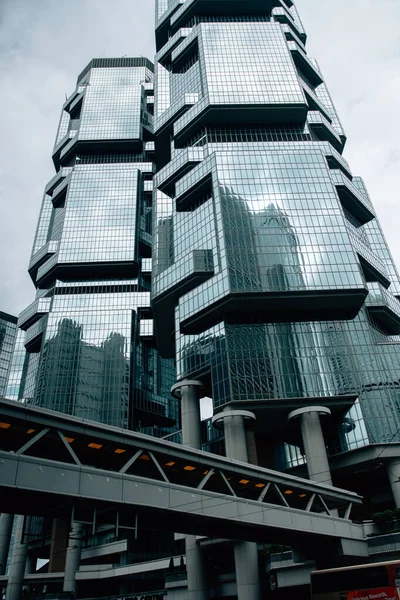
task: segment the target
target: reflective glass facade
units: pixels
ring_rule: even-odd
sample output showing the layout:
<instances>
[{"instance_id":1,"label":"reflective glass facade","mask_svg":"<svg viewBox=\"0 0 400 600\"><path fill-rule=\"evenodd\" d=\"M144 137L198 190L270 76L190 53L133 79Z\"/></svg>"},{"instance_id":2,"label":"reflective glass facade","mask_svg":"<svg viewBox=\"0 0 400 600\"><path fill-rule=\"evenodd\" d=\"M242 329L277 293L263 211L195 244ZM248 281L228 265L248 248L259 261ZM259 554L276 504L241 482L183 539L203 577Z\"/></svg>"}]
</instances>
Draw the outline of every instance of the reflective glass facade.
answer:
<instances>
[{"instance_id":1,"label":"reflective glass facade","mask_svg":"<svg viewBox=\"0 0 400 600\"><path fill-rule=\"evenodd\" d=\"M255 429L246 433L249 461L281 471L305 465L304 438L288 418L289 410L311 406L332 408L332 419L322 427L329 456L377 443L400 442L400 278L362 178L353 175L343 153L347 138L317 62L306 54L306 33L292 0L156 0L156 67L145 58L93 59L78 77L76 88L63 106L53 153L56 174L46 185L28 271L37 290L34 301L21 313L10 368L11 320L5 327L0 312L0 388L8 372L7 397L106 424L182 442L178 400L169 393L176 380L201 380L185 384L211 397L215 414L227 407L255 412ZM163 558L165 562L132 571L113 569L113 576L78 582L78 597L117 597L145 593L171 582L175 573L165 567L171 556L184 556L183 538L142 525L140 515L134 527L111 523L100 520L85 528L84 549L101 547L99 554L83 557L80 571L108 570ZM214 597L224 578L232 594L233 546L224 542L224 561L218 559L222 546L200 551L208 558ZM225 453L225 430L214 428L211 419L202 424L203 450ZM39 536L46 526L39 517L29 528ZM125 550L105 550L106 544L127 540ZM147 455L141 456L151 469L156 467ZM182 593L183 573L175 570Z\"/></svg>"},{"instance_id":2,"label":"reflective glass facade","mask_svg":"<svg viewBox=\"0 0 400 600\"><path fill-rule=\"evenodd\" d=\"M158 169L155 180L153 275L153 299L158 339L163 356L176 357L177 378L202 379L217 411L230 403L253 409L259 402L297 400L305 407L308 399L320 398L323 406L330 406L339 396L359 397L349 412L336 415L328 441L331 454L373 443L400 441L400 279L362 178L353 175L342 153L347 139L317 62L306 54L306 33L294 4L285 0L212 2L204 0L157 1L156 30L155 127ZM269 449L280 459L274 464L283 468L301 463L301 452L293 444L288 433L282 430ZM264 412L257 430L278 428L282 425ZM259 448L268 442L259 439Z\"/></svg>"},{"instance_id":3,"label":"reflective glass facade","mask_svg":"<svg viewBox=\"0 0 400 600\"><path fill-rule=\"evenodd\" d=\"M6 388L12 358L17 330L17 318L4 312L0 311L0 396L4 396Z\"/></svg>"},{"instance_id":4,"label":"reflective glass facade","mask_svg":"<svg viewBox=\"0 0 400 600\"><path fill-rule=\"evenodd\" d=\"M174 360L161 357L156 349L150 300L152 249L152 182L154 170L153 111L153 64L145 58L118 59L93 59L78 78L76 89L64 104L53 154L56 174L46 187L29 267L29 271L37 289L36 298L19 316L19 331L8 384L7 395L36 405L116 426L162 436L179 429L178 403L169 393L176 379Z\"/></svg>"}]
</instances>

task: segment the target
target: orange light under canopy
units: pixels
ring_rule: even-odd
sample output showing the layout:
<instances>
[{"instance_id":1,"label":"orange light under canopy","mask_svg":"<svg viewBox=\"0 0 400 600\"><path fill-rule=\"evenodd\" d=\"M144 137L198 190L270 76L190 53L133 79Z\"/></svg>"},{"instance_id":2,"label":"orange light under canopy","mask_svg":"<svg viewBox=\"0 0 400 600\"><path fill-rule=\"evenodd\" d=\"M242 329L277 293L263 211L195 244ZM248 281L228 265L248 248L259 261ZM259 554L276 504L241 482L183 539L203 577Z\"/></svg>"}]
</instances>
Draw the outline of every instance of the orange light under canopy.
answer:
<instances>
[{"instance_id":1,"label":"orange light under canopy","mask_svg":"<svg viewBox=\"0 0 400 600\"><path fill-rule=\"evenodd\" d=\"M102 444L94 443L89 443L88 446L90 448L97 449L97 450L102 448L103 446Z\"/></svg>"}]
</instances>

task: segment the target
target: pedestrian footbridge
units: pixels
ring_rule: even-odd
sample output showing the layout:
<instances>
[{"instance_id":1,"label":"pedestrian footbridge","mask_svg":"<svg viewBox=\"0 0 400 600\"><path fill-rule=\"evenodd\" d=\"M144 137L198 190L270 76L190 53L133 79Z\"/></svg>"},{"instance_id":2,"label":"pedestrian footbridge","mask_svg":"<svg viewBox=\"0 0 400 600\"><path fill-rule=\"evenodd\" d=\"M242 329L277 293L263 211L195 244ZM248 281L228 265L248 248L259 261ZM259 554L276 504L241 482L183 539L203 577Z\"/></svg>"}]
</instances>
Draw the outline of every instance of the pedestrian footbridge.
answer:
<instances>
[{"instance_id":1,"label":"pedestrian footbridge","mask_svg":"<svg viewBox=\"0 0 400 600\"><path fill-rule=\"evenodd\" d=\"M356 556L365 555L366 549L362 526L351 521L352 506L363 501L354 493L183 446L164 440L104 425L5 399L0 399L0 512L36 515L58 515L72 509L74 520L93 523L114 512L117 526L134 526L138 519L150 524L154 528L165 529L177 532L240 540L287 543L293 546L311 544L315 546L340 543L344 553Z\"/></svg>"}]
</instances>

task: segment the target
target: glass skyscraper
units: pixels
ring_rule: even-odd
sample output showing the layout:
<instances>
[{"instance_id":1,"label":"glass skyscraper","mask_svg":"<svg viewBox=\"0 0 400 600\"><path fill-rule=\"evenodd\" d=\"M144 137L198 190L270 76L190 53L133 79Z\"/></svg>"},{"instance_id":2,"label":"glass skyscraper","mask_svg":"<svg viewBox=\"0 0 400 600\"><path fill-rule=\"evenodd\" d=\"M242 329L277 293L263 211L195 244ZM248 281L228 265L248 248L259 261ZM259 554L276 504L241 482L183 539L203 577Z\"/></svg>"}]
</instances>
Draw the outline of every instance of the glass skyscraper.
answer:
<instances>
[{"instance_id":1,"label":"glass skyscraper","mask_svg":"<svg viewBox=\"0 0 400 600\"><path fill-rule=\"evenodd\" d=\"M164 357L176 357L178 379L201 379L217 412L228 405L257 408L265 401L297 398L299 406L310 398L323 398L325 405L338 396L353 395L358 398L342 421L342 413L328 442L333 453L373 443L400 441L399 382L400 287L399 276L362 179L354 175L342 154L346 137L318 64L306 54L306 34L296 8L291 0L239 1L219 2L158 0L156 18L155 127L158 171L156 175L153 272L153 297L158 339ZM288 431L264 440L263 426L258 424L260 456L267 451L281 457L277 464L288 469L298 454L291 446ZM256 419L273 420L273 413L261 411Z\"/></svg>"},{"instance_id":2,"label":"glass skyscraper","mask_svg":"<svg viewBox=\"0 0 400 600\"><path fill-rule=\"evenodd\" d=\"M75 90L63 105L53 156L56 173L45 189L28 271L36 288L36 298L18 317L18 332L5 397L94 421L159 437L169 436L180 429L179 404L169 391L176 380L174 359L161 357L156 348L150 300L152 261L152 196L155 167L154 156L153 115L154 110L153 63L144 58L93 59L78 77ZM116 536L114 522L86 532L72 525L72 537L84 540L83 563L92 565L94 560L85 560L85 550L102 544L116 567L156 557L169 557L174 544L173 534L156 533L157 541L152 545L154 533L125 530L119 534L120 548L118 554L110 543ZM60 520L29 519L25 526L29 536L43 540L43 550L38 554L34 544L27 551L29 559L49 558L48 573L65 570L70 516ZM1 516L2 541L10 539L12 518L5 514ZM119 579L102 584L102 593L119 594ZM0 334L5 323L4 350L10 343L10 323L0 320ZM16 529L19 538L23 529L23 519L18 517ZM10 575L12 579L13 563L20 561L17 542L16 558L11 560ZM148 589L145 583L139 591Z\"/></svg>"},{"instance_id":3,"label":"glass skyscraper","mask_svg":"<svg viewBox=\"0 0 400 600\"><path fill-rule=\"evenodd\" d=\"M152 301L158 344L163 357L176 357L177 381L174 392L181 402L183 443L199 449L204 442L209 450L278 470L288 470L322 483L355 489L366 498L360 520L371 517L372 511L400 505L400 497L395 482L400 480L399 461L369 462L361 452L357 458L346 458L349 451L376 447L381 458L391 442L394 456L400 437L400 301L400 279L362 178L353 175L343 153L347 138L317 62L307 55L305 29L292 0L156 0L155 140L157 169L154 198ZM236 541L233 545L238 600L259 600L261 591L256 544ZM189 600L206 600L208 596L207 572L199 542L187 535L186 544ZM200 431L198 399L202 393L212 397L214 416L205 433ZM353 474L364 469L364 478Z\"/></svg>"},{"instance_id":4,"label":"glass skyscraper","mask_svg":"<svg viewBox=\"0 0 400 600\"><path fill-rule=\"evenodd\" d=\"M29 270L37 291L35 300L22 314L5 397L102 423L179 441L189 446L355 491L366 498L356 517L361 521L400 502L400 278L362 178L353 174L343 154L347 138L317 62L306 51L307 34L292 0L156 0L156 63L143 58L93 59L79 76L75 91L64 103L53 155L56 173L45 189ZM75 577L81 558L76 558L65 590L83 597L117 596L157 590L152 597L192 600L227 597L242 600L259 600L268 587L266 554L272 549L250 542L185 536L186 558L182 535L137 529L117 539L117 528L105 523L97 530L86 526L79 585ZM49 573L66 571L67 544L57 551L58 539L78 539L83 530L54 519L49 532L41 519L30 520L30 533L48 538ZM201 426L199 404L205 395L212 399L214 416ZM304 567L295 551L282 562L296 572ZM89 571L104 574L94 584ZM11 516L3 515L5 521L11 536Z\"/></svg>"},{"instance_id":5,"label":"glass skyscraper","mask_svg":"<svg viewBox=\"0 0 400 600\"><path fill-rule=\"evenodd\" d=\"M28 272L37 288L36 299L19 317L18 324L24 333L20 333L8 388L8 396L40 406L120 427L133 429L162 436L179 427L178 406L169 391L176 378L173 360L161 358L155 348L150 303L151 268L152 186L154 171L153 108L153 65L149 60L140 58L94 59L79 76L76 89L64 104L53 154L56 174L46 186Z\"/></svg>"}]
</instances>

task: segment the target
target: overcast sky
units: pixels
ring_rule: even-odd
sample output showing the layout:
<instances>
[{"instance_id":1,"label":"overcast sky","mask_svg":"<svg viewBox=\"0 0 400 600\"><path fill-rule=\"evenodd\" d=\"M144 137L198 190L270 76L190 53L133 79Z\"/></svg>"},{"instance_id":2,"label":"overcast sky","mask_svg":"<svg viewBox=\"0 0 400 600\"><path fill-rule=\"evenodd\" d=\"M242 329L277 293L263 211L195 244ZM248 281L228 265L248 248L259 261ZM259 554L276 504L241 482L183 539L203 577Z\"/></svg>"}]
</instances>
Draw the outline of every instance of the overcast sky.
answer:
<instances>
[{"instance_id":1,"label":"overcast sky","mask_svg":"<svg viewBox=\"0 0 400 600\"><path fill-rule=\"evenodd\" d=\"M0 310L17 314L33 300L34 290L26 271L32 244L44 186L54 174L51 155L62 102L74 89L77 75L92 57L145 55L153 58L153 0L0 0ZM400 266L400 140L400 0L334 0L296 0L309 37L308 54L318 59L349 138L345 153L354 173L364 176L396 261Z\"/></svg>"}]
</instances>

